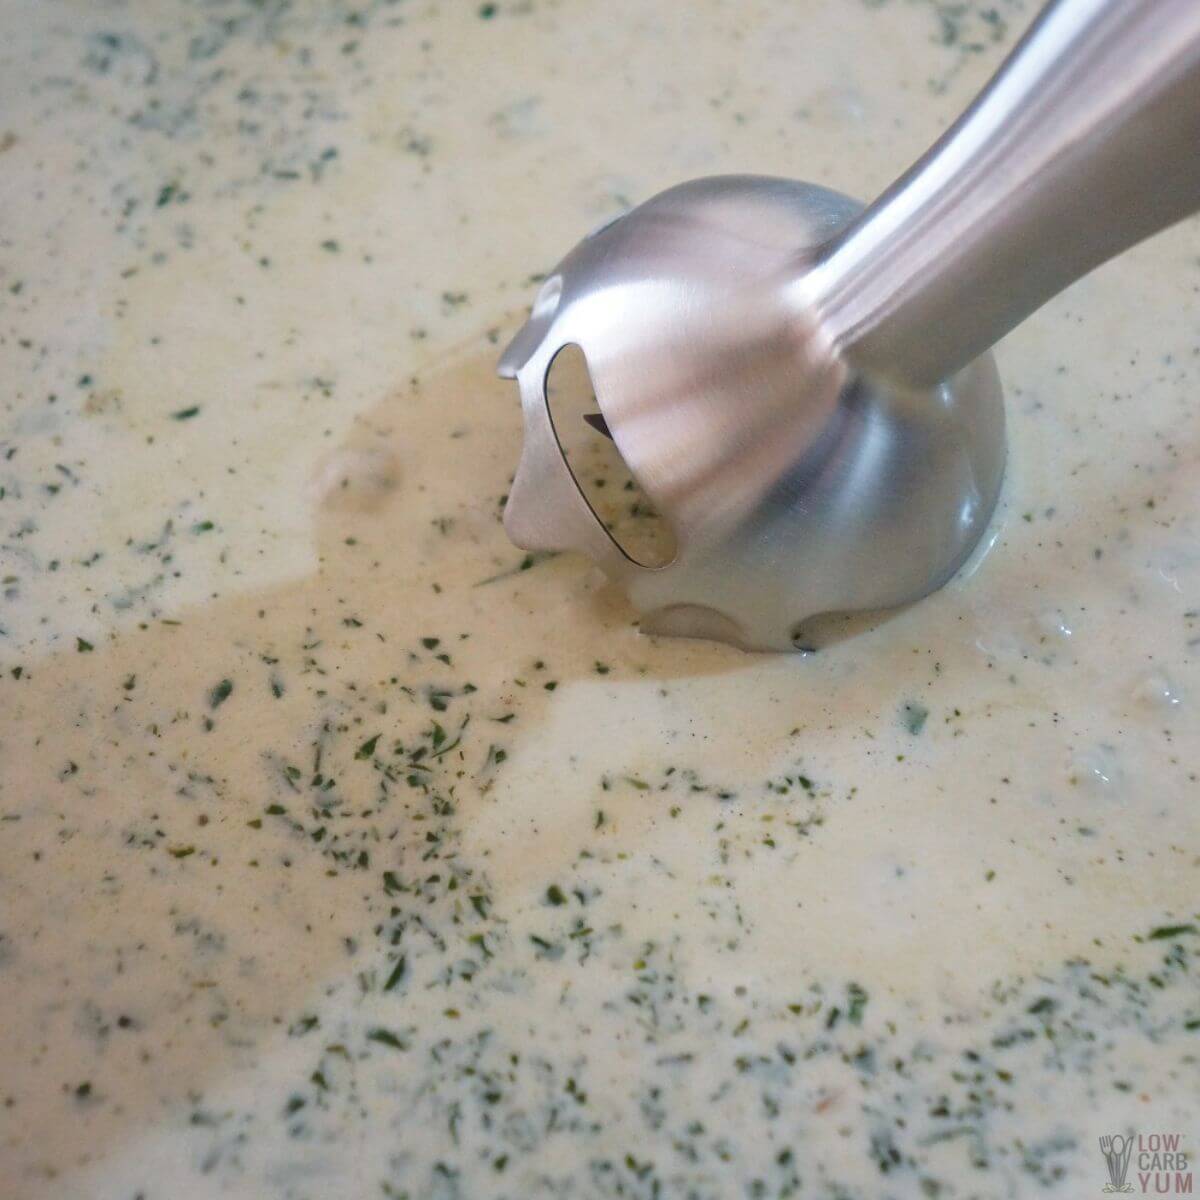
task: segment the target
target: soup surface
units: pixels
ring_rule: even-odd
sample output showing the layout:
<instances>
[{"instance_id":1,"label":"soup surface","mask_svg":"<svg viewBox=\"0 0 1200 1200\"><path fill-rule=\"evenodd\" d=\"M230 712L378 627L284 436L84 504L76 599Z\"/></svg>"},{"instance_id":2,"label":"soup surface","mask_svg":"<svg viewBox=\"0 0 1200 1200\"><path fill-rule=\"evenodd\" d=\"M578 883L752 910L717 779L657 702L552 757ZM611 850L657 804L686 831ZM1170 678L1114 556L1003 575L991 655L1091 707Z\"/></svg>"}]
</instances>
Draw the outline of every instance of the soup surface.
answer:
<instances>
[{"instance_id":1,"label":"soup surface","mask_svg":"<svg viewBox=\"0 0 1200 1200\"><path fill-rule=\"evenodd\" d=\"M638 635L633 612L585 561L516 551L498 522L521 439L517 398L493 364L544 272L589 226L681 178L736 170L799 176L870 197L913 159L973 94L1033 13L1015 0L712 0L684 5L554 0L140 4L10 0L0 64L0 574L0 1169L5 1197L1015 1197L1092 1194L1109 1181L1100 1136L1178 1134L1186 1161L1200 1150L1200 806L1199 230L1185 224L1096 273L1049 306L999 348L1010 426L1010 474L986 552L936 597L809 656L773 657ZM635 501L611 506L618 526L640 520Z\"/></svg>"}]
</instances>

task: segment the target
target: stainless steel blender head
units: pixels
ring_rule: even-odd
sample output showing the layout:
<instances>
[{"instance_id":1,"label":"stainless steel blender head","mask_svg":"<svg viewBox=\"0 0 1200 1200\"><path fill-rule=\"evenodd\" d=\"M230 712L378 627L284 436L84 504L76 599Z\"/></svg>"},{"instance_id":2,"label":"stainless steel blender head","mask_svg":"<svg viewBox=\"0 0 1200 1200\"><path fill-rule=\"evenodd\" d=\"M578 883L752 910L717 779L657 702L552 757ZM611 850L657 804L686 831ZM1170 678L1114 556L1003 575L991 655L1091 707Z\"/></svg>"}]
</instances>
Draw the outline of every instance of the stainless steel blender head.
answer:
<instances>
[{"instance_id":1,"label":"stainless steel blender head","mask_svg":"<svg viewBox=\"0 0 1200 1200\"><path fill-rule=\"evenodd\" d=\"M528 320L501 357L500 374L520 381L525 443L505 513L505 529L521 548L583 551L626 588L647 632L714 638L752 649L793 649L802 626L816 616L891 608L915 600L944 585L969 555L987 526L1000 489L1005 453L1002 389L988 348L1041 304L1097 265L1200 207L1200 0L1058 0L1048 5L976 101L926 155L868 208L819 186L775 178L734 176L698 180L669 189L591 234L562 261L540 287ZM677 553L666 566L649 568L631 560L600 523L567 465L547 403L546 382L556 355L572 344L585 356L604 424L635 479L673 530Z\"/></svg>"}]
</instances>

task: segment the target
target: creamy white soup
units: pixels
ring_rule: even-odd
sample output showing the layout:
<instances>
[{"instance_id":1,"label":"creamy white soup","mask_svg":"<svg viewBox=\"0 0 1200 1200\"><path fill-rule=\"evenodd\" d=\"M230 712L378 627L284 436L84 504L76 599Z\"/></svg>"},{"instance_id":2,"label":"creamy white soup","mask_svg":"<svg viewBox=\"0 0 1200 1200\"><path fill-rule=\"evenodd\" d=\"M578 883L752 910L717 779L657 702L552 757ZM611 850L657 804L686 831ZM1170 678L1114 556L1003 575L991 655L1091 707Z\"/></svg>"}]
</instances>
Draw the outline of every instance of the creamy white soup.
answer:
<instances>
[{"instance_id":1,"label":"creamy white soup","mask_svg":"<svg viewBox=\"0 0 1200 1200\"><path fill-rule=\"evenodd\" d=\"M1135 1137L1127 1182L1138 1192L1184 1195L1200 1145L1200 728L1200 228L1180 226L1073 287L999 347L1010 431L1010 473L987 546L945 590L887 621L804 656L749 656L719 645L644 638L623 597L578 557L528 555L508 544L498 519L521 445L518 397L493 366L544 271L592 225L683 177L734 171L797 175L869 198L907 165L971 97L1034 12L1014 0L706 0L686 5L571 0L114 3L8 0L0 71L0 1192L6 1197L386 1197L1083 1197L1111 1182L1099 1138Z\"/></svg>"}]
</instances>

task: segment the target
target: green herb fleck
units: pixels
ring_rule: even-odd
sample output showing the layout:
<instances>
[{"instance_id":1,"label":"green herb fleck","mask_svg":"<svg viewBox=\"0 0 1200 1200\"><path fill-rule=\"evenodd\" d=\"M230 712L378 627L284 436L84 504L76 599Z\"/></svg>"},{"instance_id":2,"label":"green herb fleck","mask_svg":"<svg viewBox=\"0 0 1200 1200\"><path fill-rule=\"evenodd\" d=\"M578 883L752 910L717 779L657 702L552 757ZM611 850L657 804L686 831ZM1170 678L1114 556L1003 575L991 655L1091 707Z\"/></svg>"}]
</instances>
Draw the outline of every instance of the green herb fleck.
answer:
<instances>
[{"instance_id":1,"label":"green herb fleck","mask_svg":"<svg viewBox=\"0 0 1200 1200\"><path fill-rule=\"evenodd\" d=\"M395 1034L384 1027L377 1027L372 1029L366 1034L367 1040L379 1043L400 1051L407 1050L407 1045Z\"/></svg>"},{"instance_id":2,"label":"green herb fleck","mask_svg":"<svg viewBox=\"0 0 1200 1200\"><path fill-rule=\"evenodd\" d=\"M1149 940L1166 940L1189 934L1194 935L1200 934L1200 930L1195 924L1181 924L1156 927L1148 934Z\"/></svg>"},{"instance_id":3,"label":"green herb fleck","mask_svg":"<svg viewBox=\"0 0 1200 1200\"><path fill-rule=\"evenodd\" d=\"M406 971L406 957L402 955L396 963L393 969L390 973L383 987L383 992L389 992L401 981Z\"/></svg>"},{"instance_id":4,"label":"green herb fleck","mask_svg":"<svg viewBox=\"0 0 1200 1200\"><path fill-rule=\"evenodd\" d=\"M858 1025L862 1023L863 1014L869 999L869 994L858 983L852 982L847 985L848 1006L846 1016L852 1024Z\"/></svg>"},{"instance_id":5,"label":"green herb fleck","mask_svg":"<svg viewBox=\"0 0 1200 1200\"><path fill-rule=\"evenodd\" d=\"M915 736L921 733L926 723L929 713L928 707L914 701L907 701L901 705L900 714L900 720L907 732Z\"/></svg>"}]
</instances>

